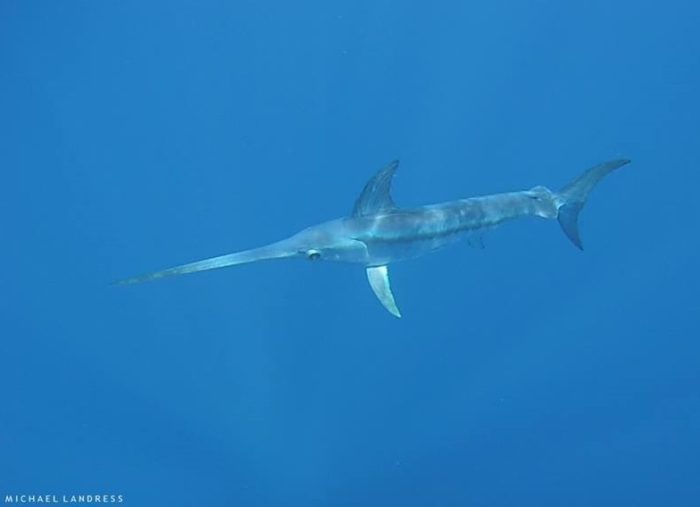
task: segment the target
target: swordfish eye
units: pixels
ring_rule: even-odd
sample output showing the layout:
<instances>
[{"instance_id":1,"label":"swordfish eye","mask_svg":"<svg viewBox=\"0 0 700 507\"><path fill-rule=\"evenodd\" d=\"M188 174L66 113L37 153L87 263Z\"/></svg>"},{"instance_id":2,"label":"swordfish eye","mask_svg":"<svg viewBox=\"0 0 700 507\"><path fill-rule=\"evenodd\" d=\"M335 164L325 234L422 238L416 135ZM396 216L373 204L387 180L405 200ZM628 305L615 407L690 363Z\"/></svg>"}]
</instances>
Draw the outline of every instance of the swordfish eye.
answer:
<instances>
[{"instance_id":1,"label":"swordfish eye","mask_svg":"<svg viewBox=\"0 0 700 507\"><path fill-rule=\"evenodd\" d=\"M313 249L310 249L306 251L307 258L312 261L320 260L321 256L321 252L317 250Z\"/></svg>"}]
</instances>

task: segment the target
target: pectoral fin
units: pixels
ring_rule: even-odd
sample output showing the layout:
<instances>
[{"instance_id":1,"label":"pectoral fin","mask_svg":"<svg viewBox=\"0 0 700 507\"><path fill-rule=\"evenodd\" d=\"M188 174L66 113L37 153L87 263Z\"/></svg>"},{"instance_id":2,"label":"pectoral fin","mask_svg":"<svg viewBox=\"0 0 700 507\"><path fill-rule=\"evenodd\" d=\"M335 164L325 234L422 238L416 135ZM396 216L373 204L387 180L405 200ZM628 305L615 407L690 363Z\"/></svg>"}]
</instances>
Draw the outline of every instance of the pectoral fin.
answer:
<instances>
[{"instance_id":1,"label":"pectoral fin","mask_svg":"<svg viewBox=\"0 0 700 507\"><path fill-rule=\"evenodd\" d=\"M381 265L383 266L368 267L366 271L369 282L376 296L387 310L396 317L400 318L401 316L400 312L396 304L391 290L388 269L386 265Z\"/></svg>"}]
</instances>

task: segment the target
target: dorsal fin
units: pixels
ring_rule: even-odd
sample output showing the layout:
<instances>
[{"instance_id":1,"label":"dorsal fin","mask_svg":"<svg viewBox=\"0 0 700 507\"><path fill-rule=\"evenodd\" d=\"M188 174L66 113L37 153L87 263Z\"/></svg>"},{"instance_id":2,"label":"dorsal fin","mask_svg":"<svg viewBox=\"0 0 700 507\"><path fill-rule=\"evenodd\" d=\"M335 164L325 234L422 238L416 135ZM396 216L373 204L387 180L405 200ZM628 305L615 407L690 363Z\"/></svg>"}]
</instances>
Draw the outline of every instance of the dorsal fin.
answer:
<instances>
[{"instance_id":1,"label":"dorsal fin","mask_svg":"<svg viewBox=\"0 0 700 507\"><path fill-rule=\"evenodd\" d=\"M359 197L356 201L353 209L352 216L365 216L375 214L392 210L396 207L391 196L391 187L392 179L399 165L399 160L395 160L380 170L368 181Z\"/></svg>"}]
</instances>

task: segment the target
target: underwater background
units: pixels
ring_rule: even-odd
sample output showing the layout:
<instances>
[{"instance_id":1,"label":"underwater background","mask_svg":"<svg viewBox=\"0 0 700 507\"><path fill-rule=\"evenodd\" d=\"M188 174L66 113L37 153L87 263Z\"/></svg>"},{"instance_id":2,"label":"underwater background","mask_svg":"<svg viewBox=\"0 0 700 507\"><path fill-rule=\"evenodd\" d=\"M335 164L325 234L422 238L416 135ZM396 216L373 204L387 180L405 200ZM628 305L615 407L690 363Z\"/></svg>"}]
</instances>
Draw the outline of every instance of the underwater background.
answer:
<instances>
[{"instance_id":1,"label":"underwater background","mask_svg":"<svg viewBox=\"0 0 700 507\"><path fill-rule=\"evenodd\" d=\"M698 253L700 161L700 4L692 1L559 1L401 2L395 0L233 2L3 2L0 6L0 209L2 274L0 340L0 495L122 494L125 505L296 506L700 506L700 322ZM361 267L288 260L256 264L127 287L109 285L116 279L272 242L313 224L349 213L367 178L394 158L402 160L393 191L397 204L410 206L544 185L557 189L592 165L621 156L633 161L596 187L582 215L583 253L570 244L554 221L516 220L486 234L484 250L462 244L392 267L392 285L404 318L395 320L375 299Z\"/></svg>"}]
</instances>

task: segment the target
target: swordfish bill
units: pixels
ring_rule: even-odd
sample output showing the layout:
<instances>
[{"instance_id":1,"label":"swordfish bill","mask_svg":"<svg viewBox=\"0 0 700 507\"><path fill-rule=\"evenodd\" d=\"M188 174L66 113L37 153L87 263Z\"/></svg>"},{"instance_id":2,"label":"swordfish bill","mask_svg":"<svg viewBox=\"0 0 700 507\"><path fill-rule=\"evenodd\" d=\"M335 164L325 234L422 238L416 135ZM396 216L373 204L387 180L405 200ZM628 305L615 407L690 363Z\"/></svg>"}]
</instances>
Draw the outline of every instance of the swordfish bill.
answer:
<instances>
[{"instance_id":1,"label":"swordfish bill","mask_svg":"<svg viewBox=\"0 0 700 507\"><path fill-rule=\"evenodd\" d=\"M526 190L480 196L411 208L397 207L391 195L391 185L399 163L396 159L377 172L365 185L349 215L309 227L285 239L260 247L198 261L119 281L118 285L129 285L174 276L272 259L299 258L315 261L332 261L358 264L364 267L370 285L374 293L386 310L396 317L402 317L391 289L388 265L398 261L417 257L433 252L462 238L472 238L504 222L523 217L538 217L558 221L565 235L579 249L583 249L578 223L579 215L594 187L610 173L630 162L626 159L616 159L592 167L556 192L540 185Z\"/></svg>"}]
</instances>

